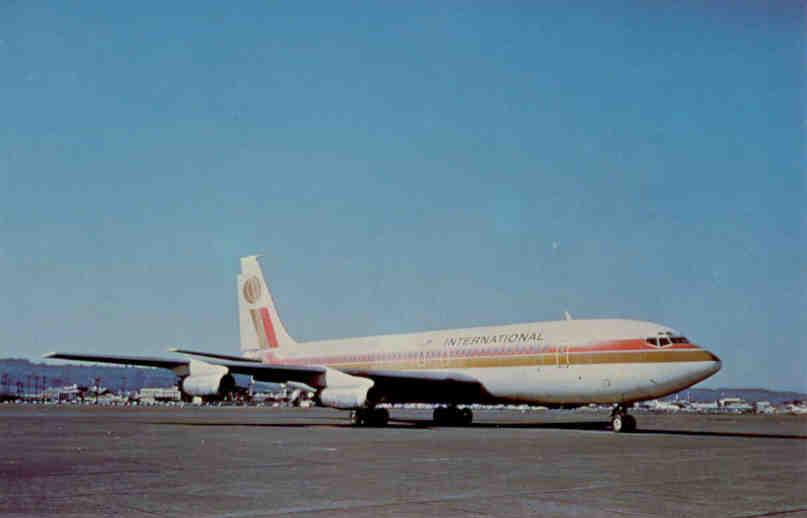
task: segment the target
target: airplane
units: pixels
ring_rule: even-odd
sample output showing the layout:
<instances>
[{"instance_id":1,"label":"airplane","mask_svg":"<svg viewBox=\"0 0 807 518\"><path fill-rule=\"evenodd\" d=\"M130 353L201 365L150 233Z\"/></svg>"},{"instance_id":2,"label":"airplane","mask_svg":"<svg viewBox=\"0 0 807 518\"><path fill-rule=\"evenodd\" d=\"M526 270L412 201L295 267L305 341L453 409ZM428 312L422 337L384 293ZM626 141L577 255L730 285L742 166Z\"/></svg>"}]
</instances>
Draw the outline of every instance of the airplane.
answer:
<instances>
[{"instance_id":1,"label":"airplane","mask_svg":"<svg viewBox=\"0 0 807 518\"><path fill-rule=\"evenodd\" d=\"M235 374L251 376L254 381L284 383L311 388L317 405L350 411L355 426L386 426L389 420L388 404L409 403L432 403L434 425L471 425L474 416L468 404L530 404L556 408L573 408L590 404L613 404L610 422L614 432L629 432L636 429L636 419L627 412L637 402L659 398L694 385L718 372L723 364L717 356L695 344L671 328L651 322L619 319L574 319L566 312L564 320L301 342L295 341L287 332L262 273L259 256L241 257L241 272L237 277L241 356L177 349L171 351L186 355L181 359L77 353L48 353L47 358L168 368L180 377L179 387L185 397L221 397L235 389Z\"/></svg>"}]
</instances>

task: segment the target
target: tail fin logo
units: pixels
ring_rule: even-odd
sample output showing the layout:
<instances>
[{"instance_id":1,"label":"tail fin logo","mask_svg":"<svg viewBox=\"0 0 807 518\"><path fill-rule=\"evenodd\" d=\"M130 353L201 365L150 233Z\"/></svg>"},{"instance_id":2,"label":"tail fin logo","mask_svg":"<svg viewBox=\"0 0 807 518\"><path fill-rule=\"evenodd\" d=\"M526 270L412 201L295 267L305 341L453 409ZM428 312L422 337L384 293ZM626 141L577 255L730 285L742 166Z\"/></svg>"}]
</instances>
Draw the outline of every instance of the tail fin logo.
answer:
<instances>
[{"instance_id":1,"label":"tail fin logo","mask_svg":"<svg viewBox=\"0 0 807 518\"><path fill-rule=\"evenodd\" d=\"M280 349L286 346L293 346L296 342L289 336L277 311L269 287L266 283L257 256L247 256L241 258L241 271L237 277L237 287L236 296L238 300L239 316L239 324L241 339L241 350L247 355L265 354L271 350Z\"/></svg>"},{"instance_id":2,"label":"tail fin logo","mask_svg":"<svg viewBox=\"0 0 807 518\"><path fill-rule=\"evenodd\" d=\"M258 278L253 276L246 281L243 286L243 295L245 299L251 304L255 304L261 295L261 284Z\"/></svg>"},{"instance_id":3,"label":"tail fin logo","mask_svg":"<svg viewBox=\"0 0 807 518\"><path fill-rule=\"evenodd\" d=\"M249 312L255 329L258 336L261 348L278 348L278 342L272 321L267 307L262 307L255 309L250 309ZM242 290L244 299L250 304L254 304L260 300L262 292L261 282L257 277L253 276L244 282Z\"/></svg>"}]
</instances>

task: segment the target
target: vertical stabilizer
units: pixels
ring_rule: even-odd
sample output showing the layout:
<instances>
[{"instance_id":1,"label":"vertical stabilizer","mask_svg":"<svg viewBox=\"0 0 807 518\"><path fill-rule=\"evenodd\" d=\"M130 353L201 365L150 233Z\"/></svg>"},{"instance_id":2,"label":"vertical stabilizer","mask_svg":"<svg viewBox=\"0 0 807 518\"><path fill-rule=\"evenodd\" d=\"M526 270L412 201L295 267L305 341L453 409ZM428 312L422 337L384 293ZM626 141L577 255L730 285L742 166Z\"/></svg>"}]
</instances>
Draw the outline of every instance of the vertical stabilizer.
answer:
<instances>
[{"instance_id":1,"label":"vertical stabilizer","mask_svg":"<svg viewBox=\"0 0 807 518\"><path fill-rule=\"evenodd\" d=\"M248 256L241 258L241 272L238 278L239 317L242 354L246 357L261 359L267 352L295 344L294 340L289 336L280 318L270 292L263 276L257 256Z\"/></svg>"}]
</instances>

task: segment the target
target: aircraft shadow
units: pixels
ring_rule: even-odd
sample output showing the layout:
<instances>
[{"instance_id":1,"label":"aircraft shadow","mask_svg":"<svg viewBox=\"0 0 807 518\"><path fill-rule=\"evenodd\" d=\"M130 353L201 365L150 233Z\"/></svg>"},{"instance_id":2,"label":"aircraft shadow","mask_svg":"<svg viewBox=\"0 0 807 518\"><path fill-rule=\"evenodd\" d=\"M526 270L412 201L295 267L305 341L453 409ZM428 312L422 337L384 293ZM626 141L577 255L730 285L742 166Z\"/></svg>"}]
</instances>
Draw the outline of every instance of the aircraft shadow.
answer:
<instances>
[{"instance_id":1,"label":"aircraft shadow","mask_svg":"<svg viewBox=\"0 0 807 518\"><path fill-rule=\"evenodd\" d=\"M143 422L142 424L169 426L196 427L241 427L264 428L354 428L354 425L345 420L344 422L322 422L300 423L279 422L275 423L260 423L218 422L166 421L151 421ZM397 428L401 429L422 428L428 428L432 426L426 426L419 423L396 424L391 421L385 428ZM430 425L430 421L423 421Z\"/></svg>"},{"instance_id":2,"label":"aircraft shadow","mask_svg":"<svg viewBox=\"0 0 807 518\"><path fill-rule=\"evenodd\" d=\"M750 432L722 432L700 431L672 430L642 430L640 429L633 433L656 435L675 435L698 436L732 437L751 438L785 439L798 440L807 440L807 435L787 434L774 434Z\"/></svg>"},{"instance_id":3,"label":"aircraft shadow","mask_svg":"<svg viewBox=\"0 0 807 518\"><path fill-rule=\"evenodd\" d=\"M577 422L556 422L552 423L542 422L516 423L498 423L492 422L474 423L465 428L518 429L572 430L608 432L613 433L610 427L610 423L606 421L581 421ZM730 432L682 430L648 429L640 428L630 434L635 435L675 435L688 436L721 437L760 438L776 439L807 440L807 435L746 432ZM409 422L420 427L437 428L429 420L417 420L395 419L389 421L404 422ZM450 426L441 426L440 428L453 428Z\"/></svg>"},{"instance_id":4,"label":"aircraft shadow","mask_svg":"<svg viewBox=\"0 0 807 518\"><path fill-rule=\"evenodd\" d=\"M442 429L459 428L482 429L505 429L572 430L601 432L611 434L610 423L602 421L588 421L551 423L541 422L517 423L498 423L492 422L474 423L468 426L435 426L431 420L405 419L391 418L389 424L384 428L403 429ZM142 424L190 427L242 427L265 428L354 428L346 419L344 422L315 422L301 423L279 422L272 423L234 422L167 421L149 421ZM702 437L724 437L807 440L807 435L746 432L729 432L682 430L644 429L639 428L630 435L670 435Z\"/></svg>"}]
</instances>

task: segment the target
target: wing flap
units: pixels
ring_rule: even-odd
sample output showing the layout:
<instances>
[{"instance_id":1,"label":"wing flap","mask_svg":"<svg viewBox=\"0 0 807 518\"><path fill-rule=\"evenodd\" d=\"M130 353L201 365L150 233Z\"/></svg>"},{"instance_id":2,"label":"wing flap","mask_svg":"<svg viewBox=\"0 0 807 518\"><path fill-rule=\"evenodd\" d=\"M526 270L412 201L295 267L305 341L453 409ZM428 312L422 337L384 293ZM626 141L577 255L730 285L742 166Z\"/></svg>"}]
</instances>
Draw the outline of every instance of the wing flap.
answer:
<instances>
[{"instance_id":1,"label":"wing flap","mask_svg":"<svg viewBox=\"0 0 807 518\"><path fill-rule=\"evenodd\" d=\"M314 388L323 388L326 368L321 366L307 365L266 364L249 361L235 361L211 358L203 360L207 363L223 366L229 369L231 373L252 376L255 381L264 382L282 383L291 381L303 383Z\"/></svg>"},{"instance_id":2,"label":"wing flap","mask_svg":"<svg viewBox=\"0 0 807 518\"><path fill-rule=\"evenodd\" d=\"M473 377L463 373L447 371L403 371L360 369L347 369L343 372L351 375L365 377L373 380L375 384L373 389L381 402L396 403L411 403L415 402L452 404L481 402L491 397L480 381Z\"/></svg>"},{"instance_id":3,"label":"wing flap","mask_svg":"<svg viewBox=\"0 0 807 518\"><path fill-rule=\"evenodd\" d=\"M229 355L214 353L195 351L177 348L171 348L169 351L188 355L222 360L239 361L243 361L257 363L261 363L261 361L256 359L246 358L238 356Z\"/></svg>"}]
</instances>

